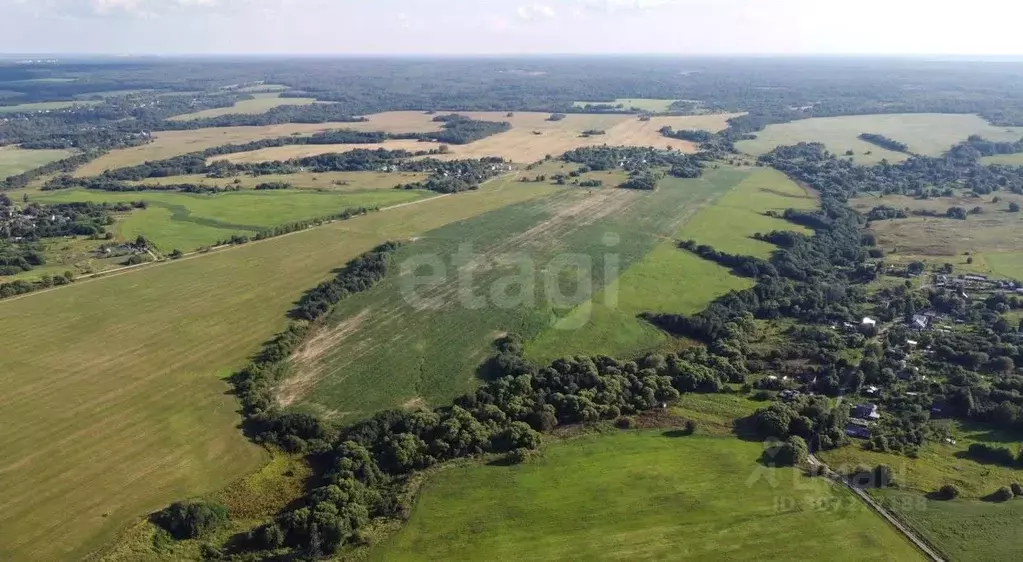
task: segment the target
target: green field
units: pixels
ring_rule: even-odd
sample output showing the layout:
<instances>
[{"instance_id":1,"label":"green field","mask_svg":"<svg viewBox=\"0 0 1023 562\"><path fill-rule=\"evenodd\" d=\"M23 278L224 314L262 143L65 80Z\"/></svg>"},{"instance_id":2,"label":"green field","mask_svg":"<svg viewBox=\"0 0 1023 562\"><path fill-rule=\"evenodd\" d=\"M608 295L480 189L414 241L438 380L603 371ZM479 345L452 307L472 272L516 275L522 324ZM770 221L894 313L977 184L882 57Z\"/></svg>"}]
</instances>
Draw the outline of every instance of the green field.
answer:
<instances>
[{"instance_id":1,"label":"green field","mask_svg":"<svg viewBox=\"0 0 1023 562\"><path fill-rule=\"evenodd\" d=\"M0 181L9 176L14 176L57 160L70 156L72 152L65 150L25 150L12 146L0 147Z\"/></svg>"},{"instance_id":2,"label":"green field","mask_svg":"<svg viewBox=\"0 0 1023 562\"><path fill-rule=\"evenodd\" d=\"M636 108L643 111L656 112L666 112L676 100L658 99L630 98L621 98L611 101L580 101L574 102L574 106L579 107L583 107L589 104L595 105L602 104L621 105L626 109Z\"/></svg>"},{"instance_id":3,"label":"green field","mask_svg":"<svg viewBox=\"0 0 1023 562\"><path fill-rule=\"evenodd\" d=\"M1023 539L1018 531L1018 521L1023 509L1023 501L996 504L980 500L1002 486L1023 480L1023 470L977 462L964 455L972 443L1012 447L1022 439L1020 435L990 428L982 424L970 424L952 421L931 422L948 426L956 443L929 442L922 446L916 458L863 450L855 445L820 453L820 458L834 468L887 464L891 467L898 490L874 491L899 517L907 522L953 560L979 560L1010 559L1023 548ZM961 491L960 498L951 502L927 500L926 495L946 484L953 484Z\"/></svg>"},{"instance_id":4,"label":"green field","mask_svg":"<svg viewBox=\"0 0 1023 562\"><path fill-rule=\"evenodd\" d=\"M689 208L691 217L672 238L662 242L643 260L629 268L616 282L576 309L561 322L545 330L527 345L527 357L543 363L565 355L599 353L614 356L635 356L660 347L669 338L663 333L637 317L644 312L693 314L703 309L713 299L732 290L739 290L752 286L751 280L733 276L726 268L683 251L676 246L678 240L693 239L727 252L768 257L774 246L751 239L754 233L775 230L805 230L784 220L764 216L763 211L813 207L817 202L785 176L772 170L747 171L732 169L723 169L707 173L701 181L714 183L723 195L711 205Z\"/></svg>"},{"instance_id":5,"label":"green field","mask_svg":"<svg viewBox=\"0 0 1023 562\"><path fill-rule=\"evenodd\" d=\"M659 431L630 431L587 436L548 445L540 458L518 466L487 466L469 463L439 470L424 484L409 522L391 539L370 552L376 560L550 560L554 559L701 560L919 560L922 556L895 531L844 490L821 479L808 479L791 468L767 469L756 464L763 445L727 437L667 437Z\"/></svg>"},{"instance_id":6,"label":"green field","mask_svg":"<svg viewBox=\"0 0 1023 562\"><path fill-rule=\"evenodd\" d=\"M510 204L551 193L553 186L519 183L508 177L488 183L479 191L431 200L277 238L154 266L0 302L0 339L5 343L0 358L0 427L0 490L0 560L78 559L104 544L136 518L171 501L219 489L265 462L265 454L237 432L237 403L221 378L245 363L261 344L286 325L286 313L303 292L330 276L332 270L384 241L409 237Z\"/></svg>"},{"instance_id":7,"label":"green field","mask_svg":"<svg viewBox=\"0 0 1023 562\"><path fill-rule=\"evenodd\" d=\"M757 155L765 153L780 145L789 145L801 142L822 142L832 151L843 156L847 150L854 150L856 163L870 164L885 159L895 162L904 160L908 155L887 150L856 138L862 133L876 133L906 143L914 153L933 156L940 155L956 143L965 140L969 135L978 134L990 140L1004 141L1019 140L1023 135L1023 127L996 127L976 115L930 114L892 114L832 117L801 120L789 123L773 125L758 133L756 139L737 142L737 148L744 152Z\"/></svg>"},{"instance_id":8,"label":"green field","mask_svg":"<svg viewBox=\"0 0 1023 562\"><path fill-rule=\"evenodd\" d=\"M278 93L255 93L252 100L242 100L229 107L209 109L187 114L175 116L168 120L173 121L186 121L232 114L257 114L264 113L276 107L284 105L309 105L316 101L312 98L281 98Z\"/></svg>"},{"instance_id":9,"label":"green field","mask_svg":"<svg viewBox=\"0 0 1023 562\"><path fill-rule=\"evenodd\" d=\"M1018 559L1019 554L1023 549L1023 533L1019 533L1019 523L1023 515L1023 501L1017 500L1004 503L995 503L972 500L957 500L951 501L929 500L916 493L892 490L873 494L884 504L930 543L938 547L948 559L956 562Z\"/></svg>"},{"instance_id":10,"label":"green field","mask_svg":"<svg viewBox=\"0 0 1023 562\"><path fill-rule=\"evenodd\" d=\"M49 102L29 103L14 105L0 106L0 114L10 113L25 112L47 111L63 109L78 105L92 105L102 103L98 101L59 101L55 102Z\"/></svg>"},{"instance_id":11,"label":"green field","mask_svg":"<svg viewBox=\"0 0 1023 562\"><path fill-rule=\"evenodd\" d=\"M651 252L698 208L730 186L725 181L667 179L654 193L611 188L591 190L568 187L548 197L502 209L434 231L399 251L394 258L399 270L372 289L344 301L313 340L296 354L295 373L281 389L280 401L337 416L361 417L381 409L409 404L439 405L476 386L475 370L492 351L492 343L501 333L514 332L528 339L557 322L566 315ZM439 283L412 289L414 265L402 271L401 264L425 258L439 261L447 273ZM460 246L471 241L474 256L465 264L456 264ZM558 266L560 259L588 259L590 266L579 269ZM565 299L553 299L551 286L557 286ZM527 291L520 282L525 278L534 286ZM431 273L427 267L419 275Z\"/></svg>"},{"instance_id":12,"label":"green field","mask_svg":"<svg viewBox=\"0 0 1023 562\"><path fill-rule=\"evenodd\" d=\"M242 191L211 195L173 192L110 192L79 190L69 190L33 196L32 200L44 203L79 201L110 202L146 201L148 209L133 211L115 224L119 240L131 240L142 234L165 253L175 249L187 251L214 244L235 234L251 235L267 227L336 214L347 208L387 206L408 202L431 196L430 192L411 190L376 190L342 193L285 190L275 191Z\"/></svg>"}]
</instances>

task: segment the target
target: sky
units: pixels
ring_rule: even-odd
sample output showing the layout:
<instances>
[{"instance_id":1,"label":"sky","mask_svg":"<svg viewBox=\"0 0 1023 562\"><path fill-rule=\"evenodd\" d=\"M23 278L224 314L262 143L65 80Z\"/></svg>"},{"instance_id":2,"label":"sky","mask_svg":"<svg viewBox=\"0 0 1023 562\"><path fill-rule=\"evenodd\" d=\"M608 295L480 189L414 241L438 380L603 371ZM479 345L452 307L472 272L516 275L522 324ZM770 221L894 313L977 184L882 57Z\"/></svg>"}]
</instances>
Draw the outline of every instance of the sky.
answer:
<instances>
[{"instance_id":1,"label":"sky","mask_svg":"<svg viewBox=\"0 0 1023 562\"><path fill-rule=\"evenodd\" d=\"M918 54L1023 55L1023 42L1016 28L1023 17L1023 3L1012 0L858 0L852 3L829 0L0 0L0 53L163 54L445 54L468 55L564 53L654 53L679 55L736 54Z\"/></svg>"}]
</instances>

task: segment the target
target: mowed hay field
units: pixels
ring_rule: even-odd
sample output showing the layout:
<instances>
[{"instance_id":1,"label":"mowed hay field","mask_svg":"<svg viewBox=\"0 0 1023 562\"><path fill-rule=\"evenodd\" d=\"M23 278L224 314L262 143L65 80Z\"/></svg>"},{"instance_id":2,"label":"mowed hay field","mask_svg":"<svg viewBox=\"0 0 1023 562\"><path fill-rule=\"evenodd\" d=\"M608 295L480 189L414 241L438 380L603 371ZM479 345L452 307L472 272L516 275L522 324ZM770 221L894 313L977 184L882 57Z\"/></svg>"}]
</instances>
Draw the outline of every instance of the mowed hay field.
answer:
<instances>
[{"instance_id":1,"label":"mowed hay field","mask_svg":"<svg viewBox=\"0 0 1023 562\"><path fill-rule=\"evenodd\" d=\"M677 231L693 210L719 194L727 185L710 181L669 178L654 193L612 188L589 190L570 186L549 196L502 209L432 231L395 253L393 273L371 290L344 300L310 342L294 354L293 374L278 391L280 403L314 410L337 418L356 419L382 409L414 404L440 405L476 387L478 366L492 353L495 338L510 331L530 339L587 300Z\"/></svg>"},{"instance_id":2,"label":"mowed hay field","mask_svg":"<svg viewBox=\"0 0 1023 562\"><path fill-rule=\"evenodd\" d=\"M808 119L770 126L756 134L757 138L736 143L738 150L756 155L768 152L778 146L796 144L800 142L821 142L838 155L844 155L847 150L854 150L854 161L865 165L886 159L892 163L907 159L907 154L890 151L858 139L861 133L877 133L907 144L911 152L923 155L938 156L955 144L975 134L997 141L1019 140L1023 135L1023 127L996 127L977 115L953 114L891 114L832 117Z\"/></svg>"},{"instance_id":3,"label":"mowed hay field","mask_svg":"<svg viewBox=\"0 0 1023 562\"><path fill-rule=\"evenodd\" d=\"M73 190L48 193L32 197L33 202L50 203L87 201L107 203L145 201L149 207L132 211L115 223L115 229L119 240L132 240L141 235L152 241L161 251L168 252L175 249L190 251L228 239L234 235L250 236L272 226L324 217L357 207L385 207L434 196L430 191L378 189L359 192L316 192L305 190L240 191L217 194L194 194L174 192L107 192L87 190Z\"/></svg>"},{"instance_id":4,"label":"mowed hay field","mask_svg":"<svg viewBox=\"0 0 1023 562\"><path fill-rule=\"evenodd\" d=\"M240 114L260 114L283 105L309 105L315 103L315 98L286 98L280 97L279 93L255 93L252 100L242 100L229 107L209 109L187 114L171 117L169 121L187 121L206 118L218 117L223 115Z\"/></svg>"},{"instance_id":5,"label":"mowed hay field","mask_svg":"<svg viewBox=\"0 0 1023 562\"><path fill-rule=\"evenodd\" d=\"M752 280L735 276L726 268L679 249L678 241L692 239L725 252L767 258L776 247L753 239L752 234L780 230L807 231L803 227L762 214L767 210L782 211L788 207L804 209L816 207L816 199L782 174L773 170L724 168L706 172L701 181L716 183L721 198L685 209L691 216L672 237L663 241L644 259L628 268L617 280L526 344L526 356L532 360L544 363L563 356L604 354L617 357L630 357L658 349L669 341L669 336L637 317L644 312L693 314L702 310L715 298L732 290L740 290L754 285Z\"/></svg>"},{"instance_id":6,"label":"mowed hay field","mask_svg":"<svg viewBox=\"0 0 1023 562\"><path fill-rule=\"evenodd\" d=\"M763 445L730 437L671 437L657 429L589 435L547 445L540 457L520 465L504 466L467 463L435 471L422 487L410 520L395 536L369 552L373 560L546 560L565 559L666 560L922 560L922 556L903 537L845 490L821 478L809 479L793 468L765 468L757 464Z\"/></svg>"},{"instance_id":7,"label":"mowed hay field","mask_svg":"<svg viewBox=\"0 0 1023 562\"><path fill-rule=\"evenodd\" d=\"M653 117L644 122L634 115L588 114L569 114L561 121L548 121L550 114L534 112L514 112L510 118L506 112L457 112L473 119L510 122L512 130L463 145L449 145L450 153L438 157L444 159L477 158L488 156L499 156L518 163L531 163L542 159L547 155L558 156L567 151L580 147L606 144L613 145L650 146L661 148L672 147L689 153L697 149L693 143L664 137L659 131L664 125L679 129L700 129L718 131L727 127L727 120L735 114L722 114L676 117ZM251 152L217 156L212 160L226 160L234 162L254 162L275 160L360 149L404 149L412 151L435 149L439 144L404 140L394 140L376 144L352 145L289 146L269 148ZM603 130L607 134L582 137L582 133L588 130ZM412 114L418 120L421 114Z\"/></svg>"},{"instance_id":8,"label":"mowed hay field","mask_svg":"<svg viewBox=\"0 0 1023 562\"><path fill-rule=\"evenodd\" d=\"M78 559L104 544L132 520L171 501L218 489L259 465L266 457L237 431L237 403L222 380L286 324L286 313L304 292L330 276L332 270L384 241L405 239L510 204L549 194L555 187L538 184L523 185L508 177L488 183L479 191L431 200L277 238L157 265L0 302L0 336L5 346L0 358L0 425L5 428L0 434L0 560Z\"/></svg>"},{"instance_id":9,"label":"mowed hay field","mask_svg":"<svg viewBox=\"0 0 1023 562\"><path fill-rule=\"evenodd\" d=\"M79 168L74 174L78 177L96 176L106 170L141 164L147 161L160 160L225 144L239 144L257 140L289 136L294 134L307 135L328 130L349 129L364 131L407 132L426 132L440 130L440 123L432 122L433 116L420 112L398 111L369 115L366 122L334 122L315 124L286 124L251 127L225 127L178 131L166 131L154 133L153 142L141 146L115 150Z\"/></svg>"},{"instance_id":10,"label":"mowed hay field","mask_svg":"<svg viewBox=\"0 0 1023 562\"><path fill-rule=\"evenodd\" d=\"M57 160L70 156L72 152L65 150L26 150L13 146L2 146L0 150L0 180L10 176L14 176Z\"/></svg>"}]
</instances>

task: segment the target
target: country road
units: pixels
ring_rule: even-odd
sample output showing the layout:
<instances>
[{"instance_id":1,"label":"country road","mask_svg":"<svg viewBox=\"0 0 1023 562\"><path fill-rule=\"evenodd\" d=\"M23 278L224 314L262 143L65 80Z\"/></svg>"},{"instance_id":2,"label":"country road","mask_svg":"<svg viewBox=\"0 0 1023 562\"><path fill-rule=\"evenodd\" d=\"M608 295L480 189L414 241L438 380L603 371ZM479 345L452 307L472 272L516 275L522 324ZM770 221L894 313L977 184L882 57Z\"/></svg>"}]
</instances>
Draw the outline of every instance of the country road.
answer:
<instances>
[{"instance_id":1,"label":"country road","mask_svg":"<svg viewBox=\"0 0 1023 562\"><path fill-rule=\"evenodd\" d=\"M833 481L847 488L869 507L885 519L909 540L933 562L944 562L943 558L920 537L912 530L901 523L894 515L872 498L863 490L851 485L845 478L832 470L812 453L808 458L811 466L823 468L824 474Z\"/></svg>"}]
</instances>

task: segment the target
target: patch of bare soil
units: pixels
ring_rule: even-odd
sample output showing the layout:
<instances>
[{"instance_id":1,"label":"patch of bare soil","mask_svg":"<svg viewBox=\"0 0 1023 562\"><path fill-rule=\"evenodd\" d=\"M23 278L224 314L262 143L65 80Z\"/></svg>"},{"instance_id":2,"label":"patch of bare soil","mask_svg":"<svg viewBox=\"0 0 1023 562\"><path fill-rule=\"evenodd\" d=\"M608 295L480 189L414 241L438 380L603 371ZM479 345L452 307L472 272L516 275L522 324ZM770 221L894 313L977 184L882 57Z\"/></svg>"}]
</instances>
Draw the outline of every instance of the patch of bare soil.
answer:
<instances>
[{"instance_id":1,"label":"patch of bare soil","mask_svg":"<svg viewBox=\"0 0 1023 562\"><path fill-rule=\"evenodd\" d=\"M309 340L293 353L290 359L292 363L294 373L280 384L276 394L277 402L282 406L288 406L304 396L321 378L321 371L318 365L319 359L340 343L348 336L358 330L371 313L369 308L335 326L321 328Z\"/></svg>"}]
</instances>

